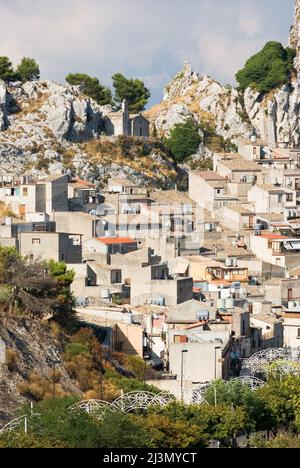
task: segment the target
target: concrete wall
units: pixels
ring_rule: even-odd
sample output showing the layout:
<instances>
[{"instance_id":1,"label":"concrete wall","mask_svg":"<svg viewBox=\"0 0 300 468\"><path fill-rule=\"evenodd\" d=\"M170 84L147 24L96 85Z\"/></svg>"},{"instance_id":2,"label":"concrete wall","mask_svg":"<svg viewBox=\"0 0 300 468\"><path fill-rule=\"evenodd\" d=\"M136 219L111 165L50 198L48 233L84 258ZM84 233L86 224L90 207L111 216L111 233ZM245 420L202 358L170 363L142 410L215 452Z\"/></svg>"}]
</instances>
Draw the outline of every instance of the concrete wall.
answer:
<instances>
[{"instance_id":1,"label":"concrete wall","mask_svg":"<svg viewBox=\"0 0 300 468\"><path fill-rule=\"evenodd\" d=\"M299 318L285 318L284 325L284 346L286 347L290 347L294 349L298 349L300 345L300 340L298 336L298 330L300 330L300 315L299 313Z\"/></svg>"},{"instance_id":2,"label":"concrete wall","mask_svg":"<svg viewBox=\"0 0 300 468\"><path fill-rule=\"evenodd\" d=\"M203 208L207 209L209 211L213 211L214 207L214 201L215 195L214 188L207 184L203 179L193 172L189 172L189 197L197 203Z\"/></svg>"},{"instance_id":3,"label":"concrete wall","mask_svg":"<svg viewBox=\"0 0 300 468\"><path fill-rule=\"evenodd\" d=\"M192 342L179 344L171 343L169 349L169 365L170 371L173 375L177 375L179 381L181 378L181 371L183 375L183 380L191 383L194 382L205 382L227 377L227 372L224 372L223 366L222 351L216 343L194 343ZM182 351L187 349L187 353L183 353L183 367L182 364Z\"/></svg>"},{"instance_id":4,"label":"concrete wall","mask_svg":"<svg viewBox=\"0 0 300 468\"><path fill-rule=\"evenodd\" d=\"M71 264L77 264L82 262L82 249L81 245L74 245L72 240L67 234L47 233L41 233L21 233L19 237L20 241L20 252L22 256L27 256L35 260L48 260L52 259L56 261L64 261ZM39 240L39 243L34 243L34 239Z\"/></svg>"},{"instance_id":5,"label":"concrete wall","mask_svg":"<svg viewBox=\"0 0 300 468\"><path fill-rule=\"evenodd\" d=\"M94 217L84 213L70 212L56 212L53 217L53 219L56 223L57 232L75 233L83 235L83 241L89 240L94 237L95 231L95 224L101 223L101 220L97 219Z\"/></svg>"}]
</instances>

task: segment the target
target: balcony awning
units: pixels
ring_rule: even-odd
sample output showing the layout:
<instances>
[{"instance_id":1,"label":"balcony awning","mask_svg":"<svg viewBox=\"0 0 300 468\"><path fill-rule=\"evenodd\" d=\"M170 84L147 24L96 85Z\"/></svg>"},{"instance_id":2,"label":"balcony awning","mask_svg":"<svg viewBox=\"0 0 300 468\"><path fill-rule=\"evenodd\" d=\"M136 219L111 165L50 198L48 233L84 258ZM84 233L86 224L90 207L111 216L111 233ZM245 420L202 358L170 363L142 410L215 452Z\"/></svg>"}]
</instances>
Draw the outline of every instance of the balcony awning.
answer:
<instances>
[{"instance_id":1,"label":"balcony awning","mask_svg":"<svg viewBox=\"0 0 300 468\"><path fill-rule=\"evenodd\" d=\"M296 241L294 241L286 242L284 244L284 248L287 250L293 251L296 250L300 250L300 240Z\"/></svg>"}]
</instances>

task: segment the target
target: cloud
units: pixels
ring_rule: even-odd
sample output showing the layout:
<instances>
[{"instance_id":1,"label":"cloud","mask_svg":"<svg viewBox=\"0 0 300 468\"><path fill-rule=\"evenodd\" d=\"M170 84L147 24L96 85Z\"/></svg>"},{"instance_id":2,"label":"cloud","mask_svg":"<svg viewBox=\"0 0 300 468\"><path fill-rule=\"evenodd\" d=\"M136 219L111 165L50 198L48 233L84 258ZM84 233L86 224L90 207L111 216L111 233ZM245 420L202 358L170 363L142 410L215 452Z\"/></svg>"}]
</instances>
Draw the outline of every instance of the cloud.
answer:
<instances>
[{"instance_id":1,"label":"cloud","mask_svg":"<svg viewBox=\"0 0 300 468\"><path fill-rule=\"evenodd\" d=\"M222 0L116 0L51 0L0 0L0 55L9 55L16 64L23 56L33 56L40 62L43 77L60 81L70 72L82 71L97 76L105 83L110 84L110 77L115 72L121 72L127 75L143 78L152 91L154 101L161 97L163 87L180 68L185 60L190 60L196 71L209 73L222 82L233 82L235 73L249 56L255 52L268 40L274 39L286 42L293 15L293 0Z\"/></svg>"}]
</instances>

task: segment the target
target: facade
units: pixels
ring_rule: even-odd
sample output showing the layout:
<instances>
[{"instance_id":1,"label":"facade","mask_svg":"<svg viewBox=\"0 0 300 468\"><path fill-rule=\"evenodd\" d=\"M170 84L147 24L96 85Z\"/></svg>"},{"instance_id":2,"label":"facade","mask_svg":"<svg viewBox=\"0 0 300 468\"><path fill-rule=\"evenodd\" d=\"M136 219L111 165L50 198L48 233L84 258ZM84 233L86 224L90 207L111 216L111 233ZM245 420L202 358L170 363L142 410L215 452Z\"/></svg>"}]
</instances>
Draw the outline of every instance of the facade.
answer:
<instances>
[{"instance_id":1,"label":"facade","mask_svg":"<svg viewBox=\"0 0 300 468\"><path fill-rule=\"evenodd\" d=\"M19 251L23 257L27 257L31 260L54 260L58 262L65 262L71 264L77 264L82 262L82 239L81 235L75 234L44 232L22 232L19 236Z\"/></svg>"},{"instance_id":2,"label":"facade","mask_svg":"<svg viewBox=\"0 0 300 468\"><path fill-rule=\"evenodd\" d=\"M0 200L9 208L20 217L25 217L26 214L35 212L46 213L50 216L53 212L68 211L68 176L54 176L39 180L34 180L28 177L23 177L19 184L4 185L4 186L0 188Z\"/></svg>"},{"instance_id":3,"label":"facade","mask_svg":"<svg viewBox=\"0 0 300 468\"><path fill-rule=\"evenodd\" d=\"M122 104L122 109L118 112L113 112L108 114L105 124L106 132L108 136L119 136L121 135L139 137L150 137L150 122L141 114L130 114L128 108L128 103L125 99Z\"/></svg>"}]
</instances>

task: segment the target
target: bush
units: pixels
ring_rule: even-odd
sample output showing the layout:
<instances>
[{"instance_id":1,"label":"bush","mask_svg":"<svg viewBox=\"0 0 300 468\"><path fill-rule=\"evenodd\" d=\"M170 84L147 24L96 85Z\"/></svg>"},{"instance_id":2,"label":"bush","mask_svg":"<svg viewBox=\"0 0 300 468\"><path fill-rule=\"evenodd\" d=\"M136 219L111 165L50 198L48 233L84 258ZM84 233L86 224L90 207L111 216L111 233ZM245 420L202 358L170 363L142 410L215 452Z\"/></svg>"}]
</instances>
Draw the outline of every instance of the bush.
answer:
<instances>
[{"instance_id":1,"label":"bush","mask_svg":"<svg viewBox=\"0 0 300 468\"><path fill-rule=\"evenodd\" d=\"M94 77L90 77L89 75L81 73L75 74L70 74L66 77L66 81L70 84L76 86L81 86L83 93L95 100L99 105L103 105L112 104L112 95L110 89L105 87L100 83L98 79Z\"/></svg>"},{"instance_id":2,"label":"bush","mask_svg":"<svg viewBox=\"0 0 300 468\"><path fill-rule=\"evenodd\" d=\"M17 367L17 358L18 356L16 350L12 349L6 349L5 355L6 361L7 366L10 372L13 372Z\"/></svg>"},{"instance_id":3,"label":"bush","mask_svg":"<svg viewBox=\"0 0 300 468\"><path fill-rule=\"evenodd\" d=\"M236 74L236 78L242 91L249 87L261 93L266 93L273 89L281 86L284 84L289 82L291 74L294 68L294 59L296 55L296 51L292 49L283 47L281 43L275 42L268 42L260 52L253 56L246 62L245 67Z\"/></svg>"},{"instance_id":4,"label":"bush","mask_svg":"<svg viewBox=\"0 0 300 468\"><path fill-rule=\"evenodd\" d=\"M38 63L33 59L31 58L24 57L21 62L18 66L16 72L21 81L24 83L28 81L38 80L40 77L40 71Z\"/></svg>"},{"instance_id":5,"label":"bush","mask_svg":"<svg viewBox=\"0 0 300 468\"><path fill-rule=\"evenodd\" d=\"M202 139L199 134L199 128L195 122L191 118L184 123L175 125L170 133L170 137L165 139L165 144L172 154L176 162L179 163L183 162L185 159L194 154L198 151Z\"/></svg>"}]
</instances>

